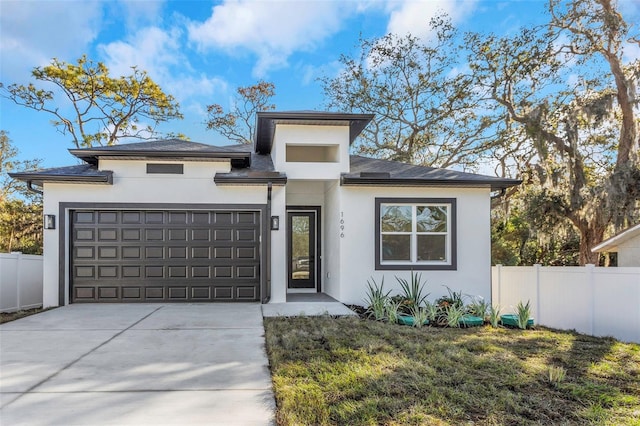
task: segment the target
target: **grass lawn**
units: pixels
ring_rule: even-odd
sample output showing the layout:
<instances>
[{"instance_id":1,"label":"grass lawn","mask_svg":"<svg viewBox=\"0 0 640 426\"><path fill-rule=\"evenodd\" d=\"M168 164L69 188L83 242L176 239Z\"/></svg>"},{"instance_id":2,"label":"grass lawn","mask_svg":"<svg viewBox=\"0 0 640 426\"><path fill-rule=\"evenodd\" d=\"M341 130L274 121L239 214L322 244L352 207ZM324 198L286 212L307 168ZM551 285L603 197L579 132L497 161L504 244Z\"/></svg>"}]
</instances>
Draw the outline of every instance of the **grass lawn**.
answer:
<instances>
[{"instance_id":1,"label":"grass lawn","mask_svg":"<svg viewBox=\"0 0 640 426\"><path fill-rule=\"evenodd\" d=\"M297 318L265 318L266 338L277 404L278 425L429 425L500 425L553 424L582 425L587 424L640 425L640 345L621 343L613 339L592 337L540 328L526 331L487 327L467 329L425 328L419 329L353 318L301 317ZM567 372L564 379L549 380L549 367Z\"/></svg>"}]
</instances>

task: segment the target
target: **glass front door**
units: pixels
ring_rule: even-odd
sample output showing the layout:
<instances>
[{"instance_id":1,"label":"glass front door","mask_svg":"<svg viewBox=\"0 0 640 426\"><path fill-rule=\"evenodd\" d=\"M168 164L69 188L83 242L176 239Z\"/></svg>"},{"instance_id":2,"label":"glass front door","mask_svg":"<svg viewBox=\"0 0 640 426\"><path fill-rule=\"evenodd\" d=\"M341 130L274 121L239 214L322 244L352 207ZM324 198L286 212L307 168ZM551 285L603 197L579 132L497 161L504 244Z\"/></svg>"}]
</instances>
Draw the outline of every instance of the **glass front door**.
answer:
<instances>
[{"instance_id":1,"label":"glass front door","mask_svg":"<svg viewBox=\"0 0 640 426\"><path fill-rule=\"evenodd\" d=\"M318 268L319 264L318 257L318 217L319 209L307 211L289 211L288 214L288 265L288 287L298 289L302 288L309 289L317 288Z\"/></svg>"}]
</instances>

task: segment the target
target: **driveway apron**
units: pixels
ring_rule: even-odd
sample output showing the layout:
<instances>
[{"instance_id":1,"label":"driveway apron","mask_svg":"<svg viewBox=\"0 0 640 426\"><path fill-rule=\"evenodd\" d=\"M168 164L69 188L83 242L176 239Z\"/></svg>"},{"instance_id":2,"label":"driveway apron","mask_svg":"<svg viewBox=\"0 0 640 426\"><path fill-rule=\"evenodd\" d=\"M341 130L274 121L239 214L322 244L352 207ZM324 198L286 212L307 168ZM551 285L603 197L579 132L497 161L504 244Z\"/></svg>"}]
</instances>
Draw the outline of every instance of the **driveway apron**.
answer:
<instances>
[{"instance_id":1,"label":"driveway apron","mask_svg":"<svg viewBox=\"0 0 640 426\"><path fill-rule=\"evenodd\" d=\"M190 425L194 424L255 425L273 425L275 406L266 354L260 304L74 304L8 323L0 325L0 425Z\"/></svg>"}]
</instances>

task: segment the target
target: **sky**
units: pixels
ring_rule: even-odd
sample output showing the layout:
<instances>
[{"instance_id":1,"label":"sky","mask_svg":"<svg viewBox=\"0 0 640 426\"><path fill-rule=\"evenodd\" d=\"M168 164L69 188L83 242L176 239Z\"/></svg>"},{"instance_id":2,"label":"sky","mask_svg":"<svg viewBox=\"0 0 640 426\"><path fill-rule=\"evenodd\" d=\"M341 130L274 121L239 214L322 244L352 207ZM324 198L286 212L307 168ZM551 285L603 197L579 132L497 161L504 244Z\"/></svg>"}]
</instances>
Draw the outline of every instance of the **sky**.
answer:
<instances>
[{"instance_id":1,"label":"sky","mask_svg":"<svg viewBox=\"0 0 640 426\"><path fill-rule=\"evenodd\" d=\"M357 56L359 38L380 37L388 33L407 34L428 38L428 20L445 11L460 31L479 31L505 34L546 21L544 0L240 0L126 0L98 1L48 0L0 0L0 81L4 84L31 82L30 73L34 67L47 65L53 58L72 63L85 53L91 60L105 62L112 76L130 75L132 65L145 70L164 91L177 99L185 119L162 124L157 131L186 134L192 141L217 145L230 144L217 133L206 129L206 106L215 102L229 109L237 87L251 85L261 79L275 83L277 93L273 100L279 110L325 110L322 88L317 79L324 76L332 77L340 72L339 55ZM20 153L19 159L41 158L43 167L55 167L77 164L78 160L66 151L74 147L69 137L59 133L50 123L52 116L19 106L4 98L0 98L0 128L6 131ZM628 22L640 22L640 0L620 0Z\"/></svg>"}]
</instances>

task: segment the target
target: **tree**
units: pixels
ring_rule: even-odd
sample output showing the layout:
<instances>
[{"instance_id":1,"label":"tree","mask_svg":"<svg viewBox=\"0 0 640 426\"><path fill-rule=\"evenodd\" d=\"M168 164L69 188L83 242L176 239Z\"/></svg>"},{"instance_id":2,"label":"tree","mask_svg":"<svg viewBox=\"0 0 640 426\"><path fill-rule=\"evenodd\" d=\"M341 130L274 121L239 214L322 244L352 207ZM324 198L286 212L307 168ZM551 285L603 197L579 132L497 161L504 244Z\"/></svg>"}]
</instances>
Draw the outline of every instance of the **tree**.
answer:
<instances>
[{"instance_id":1,"label":"tree","mask_svg":"<svg viewBox=\"0 0 640 426\"><path fill-rule=\"evenodd\" d=\"M275 94L275 84L261 80L252 86L238 87L236 91L236 96L231 107L230 111L226 112L222 106L218 104L207 105L208 119L206 123L207 130L214 130L231 140L243 144L248 144L252 143L255 130L255 117L257 112L275 110L275 105L269 102Z\"/></svg>"},{"instance_id":2,"label":"tree","mask_svg":"<svg viewBox=\"0 0 640 426\"><path fill-rule=\"evenodd\" d=\"M85 147L112 145L122 138L151 139L158 136L154 129L159 123L183 117L179 110L179 105L171 95L167 95L145 72L132 67L132 75L114 78L109 75L109 70L103 63L90 60L83 55L75 64L64 62L54 58L50 65L33 68L32 75L36 80L45 83L49 87L54 86L54 91L39 87L32 83L25 85L11 84L7 86L1 83L2 95L18 104L37 111L44 111L54 116L53 124L60 133L70 136L76 148ZM63 107L65 98L71 105L69 112Z\"/></svg>"},{"instance_id":3,"label":"tree","mask_svg":"<svg viewBox=\"0 0 640 426\"><path fill-rule=\"evenodd\" d=\"M15 180L10 177L7 173L29 170L34 170L40 167L40 160L17 160L18 151L13 145L10 138L5 130L0 130L0 202L18 196L33 201L35 194L27 190L26 184Z\"/></svg>"},{"instance_id":4,"label":"tree","mask_svg":"<svg viewBox=\"0 0 640 426\"><path fill-rule=\"evenodd\" d=\"M628 26L609 0L575 0L565 3L553 0L549 3L551 18L549 26L523 30L515 36L499 38L493 35L469 34L466 39L466 47L470 50L469 65L475 78L477 90L484 93L495 114L502 116L512 130L504 135L504 146L515 140L528 142L533 154L520 162L521 171L529 175L527 188L528 208L538 217L537 230L551 233L570 222L580 237L580 263L598 263L598 255L590 249L601 241L609 227L621 227L638 217L638 201L640 197L640 165L638 159L637 120L634 109L637 105L637 81L640 74L640 61L623 64L623 46L627 39L634 42Z\"/></svg>"},{"instance_id":5,"label":"tree","mask_svg":"<svg viewBox=\"0 0 640 426\"><path fill-rule=\"evenodd\" d=\"M344 69L336 78L325 77L321 79L328 108L352 112L371 113L375 115L371 123L363 132L357 147L359 151L369 155L416 164L444 167L456 165L472 168L476 166L478 158L488 152L495 140L487 130L496 128L495 123L479 116L477 111L481 109L470 78L457 70L460 66L456 31L445 17L432 19L430 23L434 38L426 41L410 35L402 36L391 34L373 40L360 40L360 57L352 58L344 55L339 59Z\"/></svg>"},{"instance_id":6,"label":"tree","mask_svg":"<svg viewBox=\"0 0 640 426\"><path fill-rule=\"evenodd\" d=\"M24 183L18 182L9 177L7 173L34 169L39 167L40 160L22 161L16 159L18 152L12 144L8 135L4 130L0 130L0 251L20 251L31 254L42 254L42 196L29 191Z\"/></svg>"}]
</instances>

